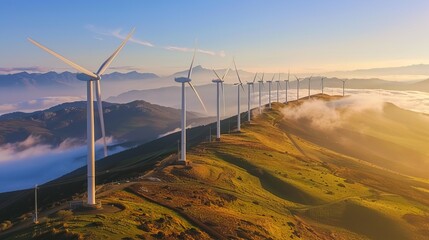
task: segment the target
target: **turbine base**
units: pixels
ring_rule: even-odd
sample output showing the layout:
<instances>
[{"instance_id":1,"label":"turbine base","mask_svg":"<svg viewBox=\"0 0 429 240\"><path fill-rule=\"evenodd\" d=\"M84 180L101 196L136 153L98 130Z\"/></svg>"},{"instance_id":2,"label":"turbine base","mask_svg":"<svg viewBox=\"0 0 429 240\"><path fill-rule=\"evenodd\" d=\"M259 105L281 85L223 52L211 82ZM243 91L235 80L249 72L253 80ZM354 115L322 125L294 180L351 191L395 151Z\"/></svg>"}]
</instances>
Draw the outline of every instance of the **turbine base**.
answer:
<instances>
[{"instance_id":1,"label":"turbine base","mask_svg":"<svg viewBox=\"0 0 429 240\"><path fill-rule=\"evenodd\" d=\"M174 161L171 165L175 165L188 166L190 164L189 161L177 160L178 161Z\"/></svg>"}]
</instances>

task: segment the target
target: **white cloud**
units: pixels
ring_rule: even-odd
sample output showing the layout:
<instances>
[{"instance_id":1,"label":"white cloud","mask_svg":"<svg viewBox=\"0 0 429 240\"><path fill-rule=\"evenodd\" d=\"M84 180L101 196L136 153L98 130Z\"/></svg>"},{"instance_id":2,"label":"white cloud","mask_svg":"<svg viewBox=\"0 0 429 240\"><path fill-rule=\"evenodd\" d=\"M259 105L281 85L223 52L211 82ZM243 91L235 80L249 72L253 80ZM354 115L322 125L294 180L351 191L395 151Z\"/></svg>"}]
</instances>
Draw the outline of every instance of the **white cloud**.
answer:
<instances>
[{"instance_id":1,"label":"white cloud","mask_svg":"<svg viewBox=\"0 0 429 240\"><path fill-rule=\"evenodd\" d=\"M380 113L383 109L383 101L377 98L362 98L358 96L349 96L341 99L329 101L317 100L311 99L302 103L301 105L293 108L288 108L283 110L283 113L286 118L298 121L308 121L312 127L323 130L333 130L343 125L349 117L364 111L372 111L375 113Z\"/></svg>"},{"instance_id":2,"label":"white cloud","mask_svg":"<svg viewBox=\"0 0 429 240\"><path fill-rule=\"evenodd\" d=\"M81 101L86 99L80 98L82 97L66 96L58 96L56 97L46 97L35 99L30 100L16 103L12 103L0 104L0 114L2 114L19 111L26 112L30 112L44 109L49 108L53 106L67 102Z\"/></svg>"},{"instance_id":3,"label":"white cloud","mask_svg":"<svg viewBox=\"0 0 429 240\"><path fill-rule=\"evenodd\" d=\"M196 51L200 53L209 55L214 56L226 57L224 56L226 55L225 52L223 50L219 52L211 51L212 50L197 49ZM188 52L192 52L195 50L192 48L181 47L173 46L166 46L168 47L164 47L164 49L172 51Z\"/></svg>"},{"instance_id":4,"label":"white cloud","mask_svg":"<svg viewBox=\"0 0 429 240\"><path fill-rule=\"evenodd\" d=\"M108 29L103 29L96 27L93 25L86 25L85 28L90 31L94 33L106 36L111 36L122 40L126 38L127 34L128 33L122 33L122 30L120 29L116 29L112 30ZM134 43L149 47L153 47L155 46L151 43L150 42L141 40L134 37L131 37L129 41L134 42ZM102 40L102 38L95 36L94 38L99 39L97 40Z\"/></svg>"},{"instance_id":5,"label":"white cloud","mask_svg":"<svg viewBox=\"0 0 429 240\"><path fill-rule=\"evenodd\" d=\"M171 134L177 132L181 131L181 128L176 128L172 130L159 135L157 138L158 140L158 138L162 138L163 137ZM187 128L192 128L192 124L189 125L185 128L189 129Z\"/></svg>"},{"instance_id":6,"label":"white cloud","mask_svg":"<svg viewBox=\"0 0 429 240\"><path fill-rule=\"evenodd\" d=\"M0 192L12 191L14 190L30 188L36 184L41 184L59 177L78 168L86 165L86 145L83 145L79 140L73 139L67 139L57 146L52 146L41 142L39 138L30 135L27 139L21 142L10 144L5 144L0 146L0 183L8 183L6 184L0 184ZM102 155L102 143L99 139L96 143L96 148L98 155ZM123 147L117 147L114 149L110 149L109 154L125 150ZM114 143L113 138L107 138L108 144Z\"/></svg>"},{"instance_id":7,"label":"white cloud","mask_svg":"<svg viewBox=\"0 0 429 240\"><path fill-rule=\"evenodd\" d=\"M122 30L120 29L109 30L105 29L101 29L92 25L87 25L84 27L88 30L97 34L108 36L112 36L121 40L125 39L127 34L122 32ZM181 47L175 46L167 46L163 47L160 47L160 48L171 51L188 52L192 52L195 50L192 48ZM211 50L201 49L197 49L197 52L208 55L215 56L225 57L226 53L222 50L218 52L213 51ZM154 44L147 41L140 40L134 37L133 37L129 40L134 43L149 47L156 47ZM93 37L100 40L103 40L98 37Z\"/></svg>"}]
</instances>

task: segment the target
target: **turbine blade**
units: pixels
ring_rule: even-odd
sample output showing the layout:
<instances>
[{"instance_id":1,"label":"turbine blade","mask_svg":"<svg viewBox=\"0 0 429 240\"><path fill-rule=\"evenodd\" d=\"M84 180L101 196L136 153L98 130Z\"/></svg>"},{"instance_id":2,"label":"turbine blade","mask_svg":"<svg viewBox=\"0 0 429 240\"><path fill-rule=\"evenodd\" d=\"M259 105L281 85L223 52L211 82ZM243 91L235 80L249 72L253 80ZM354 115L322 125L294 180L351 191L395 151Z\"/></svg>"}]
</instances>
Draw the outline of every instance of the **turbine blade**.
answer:
<instances>
[{"instance_id":1,"label":"turbine blade","mask_svg":"<svg viewBox=\"0 0 429 240\"><path fill-rule=\"evenodd\" d=\"M90 71L71 61L61 55L46 47L41 44L30 38L27 38L30 42L42 49L61 60L62 61L76 70L92 78L98 78L97 75Z\"/></svg>"},{"instance_id":2,"label":"turbine blade","mask_svg":"<svg viewBox=\"0 0 429 240\"><path fill-rule=\"evenodd\" d=\"M224 79L227 75L229 73L230 67L229 65L225 72L221 80L225 80Z\"/></svg>"},{"instance_id":3,"label":"turbine blade","mask_svg":"<svg viewBox=\"0 0 429 240\"><path fill-rule=\"evenodd\" d=\"M275 75L274 73L271 81L274 81Z\"/></svg>"},{"instance_id":4,"label":"turbine blade","mask_svg":"<svg viewBox=\"0 0 429 240\"><path fill-rule=\"evenodd\" d=\"M97 106L98 110L100 123L102 137L103 141L104 157L107 157L107 146L105 132L104 116L102 104L101 91L100 80L97 80L96 83L96 95L98 107Z\"/></svg>"},{"instance_id":5,"label":"turbine blade","mask_svg":"<svg viewBox=\"0 0 429 240\"><path fill-rule=\"evenodd\" d=\"M253 83L255 83L258 72L257 74L256 72L253 80Z\"/></svg>"},{"instance_id":6,"label":"turbine blade","mask_svg":"<svg viewBox=\"0 0 429 240\"><path fill-rule=\"evenodd\" d=\"M289 82L290 71L288 69L288 80Z\"/></svg>"},{"instance_id":7,"label":"turbine blade","mask_svg":"<svg viewBox=\"0 0 429 240\"><path fill-rule=\"evenodd\" d=\"M219 80L221 79L215 70L213 68L213 71L216 76Z\"/></svg>"},{"instance_id":8,"label":"turbine blade","mask_svg":"<svg viewBox=\"0 0 429 240\"><path fill-rule=\"evenodd\" d=\"M135 28L134 27L131 31L123 41L120 45L106 61L102 64L97 72L97 75L102 75L107 69L112 62L119 53L123 47L124 47L127 42L131 37L133 34L135 30Z\"/></svg>"},{"instance_id":9,"label":"turbine blade","mask_svg":"<svg viewBox=\"0 0 429 240\"><path fill-rule=\"evenodd\" d=\"M195 47L192 60L191 63L188 73L188 78L189 80L192 74L192 70L193 66L196 53L197 48Z\"/></svg>"},{"instance_id":10,"label":"turbine blade","mask_svg":"<svg viewBox=\"0 0 429 240\"><path fill-rule=\"evenodd\" d=\"M191 82L188 82L189 85L192 89L196 95L201 104L204 109L204 110L207 114L207 110L201 98L195 88Z\"/></svg>"},{"instance_id":11,"label":"turbine blade","mask_svg":"<svg viewBox=\"0 0 429 240\"><path fill-rule=\"evenodd\" d=\"M233 61L236 73L240 84L243 91L244 93L245 90L243 86L243 84L239 75L239 73L236 66L235 60L233 57Z\"/></svg>"}]
</instances>

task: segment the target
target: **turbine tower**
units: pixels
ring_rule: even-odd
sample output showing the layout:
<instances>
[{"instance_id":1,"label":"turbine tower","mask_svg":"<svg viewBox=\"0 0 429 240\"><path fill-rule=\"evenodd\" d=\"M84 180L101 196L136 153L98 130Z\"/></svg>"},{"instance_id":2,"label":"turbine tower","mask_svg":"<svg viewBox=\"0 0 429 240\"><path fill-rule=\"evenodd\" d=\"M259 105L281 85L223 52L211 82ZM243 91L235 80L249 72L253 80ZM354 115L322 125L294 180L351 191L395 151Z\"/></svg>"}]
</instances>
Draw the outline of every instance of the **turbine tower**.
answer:
<instances>
[{"instance_id":1,"label":"turbine tower","mask_svg":"<svg viewBox=\"0 0 429 240\"><path fill-rule=\"evenodd\" d=\"M279 73L279 78L276 82L277 84L276 88L277 86L277 102L280 103L279 95L280 81L281 73Z\"/></svg>"},{"instance_id":2,"label":"turbine tower","mask_svg":"<svg viewBox=\"0 0 429 240\"><path fill-rule=\"evenodd\" d=\"M36 183L34 190L35 190L34 194L35 192L35 213L33 221L33 223L37 224L39 223L38 218L38 197L37 193L38 189L38 185Z\"/></svg>"},{"instance_id":3,"label":"turbine tower","mask_svg":"<svg viewBox=\"0 0 429 240\"><path fill-rule=\"evenodd\" d=\"M341 80L342 82L342 86L343 90L342 94L344 97L345 93L345 86L346 80Z\"/></svg>"},{"instance_id":4,"label":"turbine tower","mask_svg":"<svg viewBox=\"0 0 429 240\"><path fill-rule=\"evenodd\" d=\"M221 87L223 99L224 107L223 109L225 114L225 107L224 88L224 84L223 86L224 79L227 75L229 71L229 67L228 67L225 72L221 79L214 69L213 70L214 74L216 75L217 79L212 80L213 83L216 83L217 89L217 125L216 140L219 141L220 139L220 87Z\"/></svg>"},{"instance_id":5,"label":"turbine tower","mask_svg":"<svg viewBox=\"0 0 429 240\"><path fill-rule=\"evenodd\" d=\"M187 77L180 77L173 79L177 82L181 83L181 90L182 94L181 103L181 143L180 158L178 162L180 164L186 165L187 164L186 155L186 93L185 84L187 83L191 88L197 97L203 108L206 113L207 111L205 107L205 106L198 93L191 82L191 79L193 67L196 52L195 48L194 52L190 67L188 71L188 73Z\"/></svg>"},{"instance_id":6,"label":"turbine tower","mask_svg":"<svg viewBox=\"0 0 429 240\"><path fill-rule=\"evenodd\" d=\"M271 86L275 76L275 73L272 78L272 80L268 81L267 81L269 85L269 109L271 109Z\"/></svg>"},{"instance_id":7,"label":"turbine tower","mask_svg":"<svg viewBox=\"0 0 429 240\"><path fill-rule=\"evenodd\" d=\"M251 118L251 93L250 88L252 87L253 92L254 90L254 85L257 75L257 73L256 73L252 82L247 82L248 88L248 121L250 124Z\"/></svg>"},{"instance_id":8,"label":"turbine tower","mask_svg":"<svg viewBox=\"0 0 429 240\"><path fill-rule=\"evenodd\" d=\"M300 79L299 78L295 76L297 84L296 86L297 92L297 100L299 100L299 95L300 86L299 82L300 84Z\"/></svg>"},{"instance_id":9,"label":"turbine tower","mask_svg":"<svg viewBox=\"0 0 429 240\"><path fill-rule=\"evenodd\" d=\"M308 99L310 99L311 91L310 93L311 89L310 91L311 87L311 80L312 76L311 75L308 81Z\"/></svg>"},{"instance_id":10,"label":"turbine tower","mask_svg":"<svg viewBox=\"0 0 429 240\"><path fill-rule=\"evenodd\" d=\"M285 81L285 101L286 99L285 103L288 103L288 95L289 79L290 73L288 70L288 76L287 80L283 80Z\"/></svg>"},{"instance_id":11,"label":"turbine tower","mask_svg":"<svg viewBox=\"0 0 429 240\"><path fill-rule=\"evenodd\" d=\"M107 69L126 43L131 37L134 32L134 28L123 41L120 45L106 61L105 60L96 73L90 71L71 61L30 38L27 39L35 45L56 57L71 67L80 72L77 76L78 79L87 82L87 159L87 182L88 180L87 189L87 205L96 205L95 196L95 154L94 131L94 107L93 103L94 99L93 94L94 91L93 86L96 84L98 107L101 124L103 139L105 138L103 111L101 100L101 93L100 84L101 76ZM106 142L104 139L104 153L107 154L107 149Z\"/></svg>"},{"instance_id":12,"label":"turbine tower","mask_svg":"<svg viewBox=\"0 0 429 240\"><path fill-rule=\"evenodd\" d=\"M259 112L261 115L262 111L262 105L261 98L262 92L262 88L264 85L264 74L263 72L262 77L258 82L259 99Z\"/></svg>"},{"instance_id":13,"label":"turbine tower","mask_svg":"<svg viewBox=\"0 0 429 240\"><path fill-rule=\"evenodd\" d=\"M235 59L233 59L233 61L235 69L239 82L234 84L235 85L237 86L237 131L240 132L241 130L241 120L240 103L240 87L244 93L244 89L243 84L239 75L239 73L236 66Z\"/></svg>"},{"instance_id":14,"label":"turbine tower","mask_svg":"<svg viewBox=\"0 0 429 240\"><path fill-rule=\"evenodd\" d=\"M321 80L321 91L323 95L324 93L324 77L322 77Z\"/></svg>"}]
</instances>

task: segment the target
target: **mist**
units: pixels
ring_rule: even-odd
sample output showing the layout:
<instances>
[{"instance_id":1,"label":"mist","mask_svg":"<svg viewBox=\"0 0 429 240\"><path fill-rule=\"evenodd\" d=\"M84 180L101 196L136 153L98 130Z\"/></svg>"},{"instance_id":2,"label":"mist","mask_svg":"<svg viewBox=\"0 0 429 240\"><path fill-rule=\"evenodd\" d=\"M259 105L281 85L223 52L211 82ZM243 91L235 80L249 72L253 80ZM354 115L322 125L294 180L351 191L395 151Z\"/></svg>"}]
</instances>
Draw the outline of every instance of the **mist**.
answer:
<instances>
[{"instance_id":1,"label":"mist","mask_svg":"<svg viewBox=\"0 0 429 240\"><path fill-rule=\"evenodd\" d=\"M5 192L30 188L37 184L41 184L55 179L76 169L86 165L87 157L87 149L86 145L79 144L77 139L67 139L57 146L48 145L41 142L39 138L30 135L27 139L21 142L10 144L5 144L0 146L0 192ZM99 139L96 143L96 159L102 158L102 144ZM125 150L122 146L109 149L109 154L111 154ZM113 144L115 139L107 138L109 144Z\"/></svg>"},{"instance_id":2,"label":"mist","mask_svg":"<svg viewBox=\"0 0 429 240\"><path fill-rule=\"evenodd\" d=\"M353 95L348 97L330 101L325 101L317 99L311 99L304 102L299 106L292 108L283 109L282 111L285 117L286 118L299 121L304 120L308 121L311 126L318 129L328 131L341 127L348 122L349 117L364 111L370 111L374 113L382 113L384 102L377 98L364 98Z\"/></svg>"}]
</instances>

